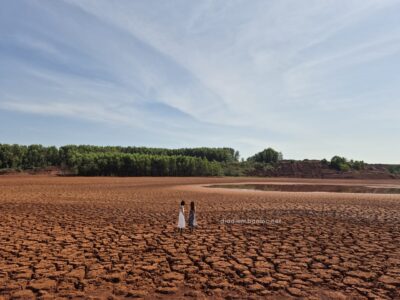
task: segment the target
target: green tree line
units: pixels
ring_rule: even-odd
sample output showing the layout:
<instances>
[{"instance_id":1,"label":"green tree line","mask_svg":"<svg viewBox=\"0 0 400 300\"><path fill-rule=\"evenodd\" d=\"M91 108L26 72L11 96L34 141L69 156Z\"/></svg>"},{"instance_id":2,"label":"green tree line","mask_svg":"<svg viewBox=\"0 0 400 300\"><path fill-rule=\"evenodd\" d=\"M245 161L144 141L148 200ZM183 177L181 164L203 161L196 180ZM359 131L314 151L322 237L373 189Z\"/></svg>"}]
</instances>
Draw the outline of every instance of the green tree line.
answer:
<instances>
[{"instance_id":1,"label":"green tree line","mask_svg":"<svg viewBox=\"0 0 400 300\"><path fill-rule=\"evenodd\" d=\"M51 166L57 166L61 164L59 153L59 149L53 146L47 147L40 145L30 145L28 146L12 144L14 145L4 144L0 144L0 168L22 169L41 168Z\"/></svg>"},{"instance_id":2,"label":"green tree line","mask_svg":"<svg viewBox=\"0 0 400 300\"><path fill-rule=\"evenodd\" d=\"M239 153L231 148L209 148L205 147L197 148L188 148L174 149L158 148L138 147L104 146L80 145L68 145L60 147L60 155L63 159L67 159L71 154L78 153L115 153L138 154L173 156L186 156L204 158L210 161L225 162L229 162L238 161L239 157Z\"/></svg>"},{"instance_id":3,"label":"green tree line","mask_svg":"<svg viewBox=\"0 0 400 300\"><path fill-rule=\"evenodd\" d=\"M175 149L136 147L77 145L67 145L62 147L35 145L0 144L0 169L9 169L22 170L48 167L53 166L66 170L73 174L88 176L217 176L221 175L232 176L250 176L256 172L268 174L270 170L279 169L279 163L283 160L282 153L269 147L245 160L239 161L239 153L231 148L187 148ZM366 169L364 161L349 160L340 156L334 156L329 162L325 159L321 160L322 165L343 172ZM387 166L388 171L394 174L400 174L400 167L397 165Z\"/></svg>"},{"instance_id":4,"label":"green tree line","mask_svg":"<svg viewBox=\"0 0 400 300\"><path fill-rule=\"evenodd\" d=\"M70 160L69 165L70 169L79 175L88 176L218 176L223 175L221 164L215 161L211 162L204 158L185 156L152 155L146 154L132 154L113 152L105 153L88 153L84 154L78 153L73 155Z\"/></svg>"},{"instance_id":5,"label":"green tree line","mask_svg":"<svg viewBox=\"0 0 400 300\"><path fill-rule=\"evenodd\" d=\"M75 174L91 176L100 175L106 176L110 175L121 176L206 176L223 175L221 162L231 162L238 159L238 152L230 148L203 148L165 149L161 148L96 146L84 145L69 145L58 148L53 146L47 147L40 145L32 145L28 146L13 144L0 144L0 169L19 169L23 170L37 168L43 168L51 166L57 166L71 171Z\"/></svg>"}]
</instances>

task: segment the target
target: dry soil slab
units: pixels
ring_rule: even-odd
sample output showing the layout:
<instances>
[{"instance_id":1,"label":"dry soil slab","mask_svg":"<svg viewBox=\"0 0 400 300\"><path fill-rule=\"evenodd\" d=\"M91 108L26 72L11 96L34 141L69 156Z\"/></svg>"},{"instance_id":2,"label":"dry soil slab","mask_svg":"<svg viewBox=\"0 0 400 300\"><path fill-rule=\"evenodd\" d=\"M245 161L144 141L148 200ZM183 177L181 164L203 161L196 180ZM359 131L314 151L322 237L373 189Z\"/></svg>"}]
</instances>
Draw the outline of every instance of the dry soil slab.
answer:
<instances>
[{"instance_id":1,"label":"dry soil slab","mask_svg":"<svg viewBox=\"0 0 400 300\"><path fill-rule=\"evenodd\" d=\"M30 176L24 177L0 177L0 299L67 299L178 298L284 299L288 298L321 299L400 299L400 195L319 193L265 192L203 187L220 183L259 182L298 182L312 184L350 184L342 180L297 180L291 179L259 180L240 178L71 178ZM193 233L185 232L181 235L176 232L178 207L181 199L196 202L199 226ZM354 184L399 186L400 181L350 181Z\"/></svg>"}]
</instances>

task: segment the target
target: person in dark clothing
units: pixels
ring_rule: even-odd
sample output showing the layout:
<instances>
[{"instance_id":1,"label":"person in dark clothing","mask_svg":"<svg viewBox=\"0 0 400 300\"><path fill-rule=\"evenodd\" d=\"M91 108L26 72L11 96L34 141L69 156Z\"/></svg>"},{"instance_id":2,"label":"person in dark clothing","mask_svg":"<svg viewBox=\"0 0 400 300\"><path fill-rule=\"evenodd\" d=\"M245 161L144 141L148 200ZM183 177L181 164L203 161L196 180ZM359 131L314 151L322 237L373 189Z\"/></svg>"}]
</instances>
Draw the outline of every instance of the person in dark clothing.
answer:
<instances>
[{"instance_id":1,"label":"person in dark clothing","mask_svg":"<svg viewBox=\"0 0 400 300\"><path fill-rule=\"evenodd\" d=\"M194 228L197 226L196 215L196 211L194 202L192 201L190 204L189 221L189 227L191 232L193 232Z\"/></svg>"}]
</instances>

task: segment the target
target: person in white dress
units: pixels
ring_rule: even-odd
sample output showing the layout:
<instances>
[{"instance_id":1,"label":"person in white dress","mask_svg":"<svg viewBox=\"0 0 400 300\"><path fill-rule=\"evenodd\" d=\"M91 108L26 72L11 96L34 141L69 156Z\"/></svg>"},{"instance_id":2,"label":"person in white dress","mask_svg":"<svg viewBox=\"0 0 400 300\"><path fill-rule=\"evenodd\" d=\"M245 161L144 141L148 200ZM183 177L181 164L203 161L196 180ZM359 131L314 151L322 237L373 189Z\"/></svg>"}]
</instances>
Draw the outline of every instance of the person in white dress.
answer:
<instances>
[{"instance_id":1,"label":"person in white dress","mask_svg":"<svg viewBox=\"0 0 400 300\"><path fill-rule=\"evenodd\" d=\"M185 218L184 214L185 210L184 205L185 207L185 203L183 200L180 205L179 211L178 222L178 228L181 234L182 234L183 230L186 226Z\"/></svg>"}]
</instances>

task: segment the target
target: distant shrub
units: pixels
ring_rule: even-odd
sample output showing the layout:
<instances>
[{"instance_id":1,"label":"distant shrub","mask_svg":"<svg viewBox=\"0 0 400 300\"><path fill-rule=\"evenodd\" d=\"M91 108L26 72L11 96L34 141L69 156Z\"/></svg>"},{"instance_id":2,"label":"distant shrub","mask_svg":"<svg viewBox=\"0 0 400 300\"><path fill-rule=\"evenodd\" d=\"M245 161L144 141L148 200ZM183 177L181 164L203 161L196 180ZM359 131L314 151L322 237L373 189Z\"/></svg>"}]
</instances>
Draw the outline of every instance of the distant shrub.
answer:
<instances>
[{"instance_id":1,"label":"distant shrub","mask_svg":"<svg viewBox=\"0 0 400 300\"><path fill-rule=\"evenodd\" d=\"M362 170L365 168L365 164L364 161L351 161L350 163L352 168L356 170Z\"/></svg>"},{"instance_id":2,"label":"distant shrub","mask_svg":"<svg viewBox=\"0 0 400 300\"><path fill-rule=\"evenodd\" d=\"M400 165L392 165L394 166L390 166L388 169L390 173L395 174L400 174Z\"/></svg>"},{"instance_id":3,"label":"distant shrub","mask_svg":"<svg viewBox=\"0 0 400 300\"><path fill-rule=\"evenodd\" d=\"M227 163L223 163L221 164L222 168L222 172L224 176L236 176L234 177L240 176L244 176L245 174L245 168L246 170L245 162L229 162Z\"/></svg>"},{"instance_id":4,"label":"distant shrub","mask_svg":"<svg viewBox=\"0 0 400 300\"><path fill-rule=\"evenodd\" d=\"M330 167L343 172L347 172L351 170L362 170L366 167L364 161L356 161L352 160L348 161L345 157L335 156L333 156L329 164Z\"/></svg>"},{"instance_id":5,"label":"distant shrub","mask_svg":"<svg viewBox=\"0 0 400 300\"><path fill-rule=\"evenodd\" d=\"M257 174L270 174L273 170L274 172L275 168L274 165L268 163L256 162L248 162L248 165L249 167L247 172L254 172Z\"/></svg>"},{"instance_id":6,"label":"distant shrub","mask_svg":"<svg viewBox=\"0 0 400 300\"><path fill-rule=\"evenodd\" d=\"M283 157L282 153L275 150L271 148L267 148L260 152L249 158L248 157L248 161L263 163L276 163L281 160L283 159Z\"/></svg>"},{"instance_id":7,"label":"distant shrub","mask_svg":"<svg viewBox=\"0 0 400 300\"><path fill-rule=\"evenodd\" d=\"M345 163L340 163L339 166L339 170L343 172L347 172L350 171L351 167L350 168L349 164Z\"/></svg>"},{"instance_id":8,"label":"distant shrub","mask_svg":"<svg viewBox=\"0 0 400 300\"><path fill-rule=\"evenodd\" d=\"M321 164L324 165L329 165L329 164L328 160L324 158L324 159L321 160Z\"/></svg>"},{"instance_id":9,"label":"distant shrub","mask_svg":"<svg viewBox=\"0 0 400 300\"><path fill-rule=\"evenodd\" d=\"M341 171L347 163L347 159L345 157L335 156L331 159L330 163L330 167L331 167L337 170Z\"/></svg>"}]
</instances>

